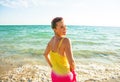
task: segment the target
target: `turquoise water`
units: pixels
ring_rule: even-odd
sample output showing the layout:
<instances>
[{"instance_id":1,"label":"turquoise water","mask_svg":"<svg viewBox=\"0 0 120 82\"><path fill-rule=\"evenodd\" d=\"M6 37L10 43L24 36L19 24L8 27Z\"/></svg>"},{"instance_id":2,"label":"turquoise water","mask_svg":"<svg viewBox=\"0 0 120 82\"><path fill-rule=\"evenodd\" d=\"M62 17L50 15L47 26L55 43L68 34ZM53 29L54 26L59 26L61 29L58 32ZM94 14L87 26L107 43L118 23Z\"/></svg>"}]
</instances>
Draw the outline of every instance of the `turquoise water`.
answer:
<instances>
[{"instance_id":1,"label":"turquoise water","mask_svg":"<svg viewBox=\"0 0 120 82\"><path fill-rule=\"evenodd\" d=\"M78 58L93 58L98 57L102 59L103 58L105 58L109 60L115 60L120 59L120 28L118 27L110 27L84 26L77 26L73 25L73 26L68 25L67 28L67 37L69 37L71 39L73 51L74 56L75 56ZM14 55L16 55L16 54L21 56L28 55L42 55L47 44L50 39L54 34L50 26L48 25L5 25L1 25L0 28L0 57L6 57Z\"/></svg>"}]
</instances>

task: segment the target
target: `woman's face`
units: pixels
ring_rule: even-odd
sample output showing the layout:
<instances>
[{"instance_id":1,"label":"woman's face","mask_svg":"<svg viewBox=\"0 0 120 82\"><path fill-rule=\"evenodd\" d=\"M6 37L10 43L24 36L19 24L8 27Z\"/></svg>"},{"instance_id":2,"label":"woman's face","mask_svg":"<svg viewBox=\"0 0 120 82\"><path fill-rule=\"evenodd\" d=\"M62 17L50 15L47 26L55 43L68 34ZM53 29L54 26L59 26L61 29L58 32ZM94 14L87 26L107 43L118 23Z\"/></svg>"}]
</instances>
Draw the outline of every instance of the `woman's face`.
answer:
<instances>
[{"instance_id":1,"label":"woman's face","mask_svg":"<svg viewBox=\"0 0 120 82\"><path fill-rule=\"evenodd\" d=\"M65 25L63 20L60 21L56 23L56 28L54 30L55 32L58 36L62 36L61 37L66 35L66 25Z\"/></svg>"}]
</instances>

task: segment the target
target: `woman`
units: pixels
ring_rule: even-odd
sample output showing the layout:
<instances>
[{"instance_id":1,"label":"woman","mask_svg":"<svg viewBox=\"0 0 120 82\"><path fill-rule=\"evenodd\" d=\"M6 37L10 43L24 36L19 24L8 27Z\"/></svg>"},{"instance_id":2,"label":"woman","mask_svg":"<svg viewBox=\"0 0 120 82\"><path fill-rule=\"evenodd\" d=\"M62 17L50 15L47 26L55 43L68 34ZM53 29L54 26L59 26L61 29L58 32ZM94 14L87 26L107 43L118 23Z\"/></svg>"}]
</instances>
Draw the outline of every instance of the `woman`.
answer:
<instances>
[{"instance_id":1,"label":"woman","mask_svg":"<svg viewBox=\"0 0 120 82\"><path fill-rule=\"evenodd\" d=\"M71 44L69 39L65 37L66 33L66 27L64 23L64 21L62 17L57 17L53 19L51 23L51 26L55 34L49 42L44 53L44 55L46 59L52 70L51 74L52 82L76 82L76 75L74 71L75 69L75 63L73 57L73 56L71 48Z\"/></svg>"}]
</instances>

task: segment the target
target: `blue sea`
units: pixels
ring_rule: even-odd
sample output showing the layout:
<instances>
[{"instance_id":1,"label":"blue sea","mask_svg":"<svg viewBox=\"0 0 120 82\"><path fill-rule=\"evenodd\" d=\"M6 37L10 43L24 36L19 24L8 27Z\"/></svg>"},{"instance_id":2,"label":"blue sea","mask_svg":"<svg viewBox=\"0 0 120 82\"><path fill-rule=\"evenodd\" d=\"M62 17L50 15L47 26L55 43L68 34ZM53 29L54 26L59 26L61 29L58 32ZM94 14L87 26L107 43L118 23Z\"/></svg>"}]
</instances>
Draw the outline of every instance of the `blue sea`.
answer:
<instances>
[{"instance_id":1,"label":"blue sea","mask_svg":"<svg viewBox=\"0 0 120 82\"><path fill-rule=\"evenodd\" d=\"M75 59L79 59L83 58L88 59L94 59L99 58L100 60L104 60L109 61L116 62L120 60L120 29L119 27L115 27L93 26L83 26L71 25L67 25L67 37L71 39L73 54L75 58ZM39 57L43 56L43 53L49 40L54 36L54 32L52 30L50 25L0 25L0 58L8 58L13 57L15 61L15 59L23 58L32 57L35 59L36 59Z\"/></svg>"}]
</instances>

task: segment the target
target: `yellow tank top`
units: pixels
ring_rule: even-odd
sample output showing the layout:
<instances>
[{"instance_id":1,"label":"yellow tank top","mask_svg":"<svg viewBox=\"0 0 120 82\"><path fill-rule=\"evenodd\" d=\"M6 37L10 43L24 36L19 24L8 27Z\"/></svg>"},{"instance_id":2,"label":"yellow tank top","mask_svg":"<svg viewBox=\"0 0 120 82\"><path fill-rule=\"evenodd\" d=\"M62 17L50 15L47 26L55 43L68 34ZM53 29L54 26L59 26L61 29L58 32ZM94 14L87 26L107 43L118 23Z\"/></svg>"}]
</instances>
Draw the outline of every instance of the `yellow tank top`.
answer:
<instances>
[{"instance_id":1,"label":"yellow tank top","mask_svg":"<svg viewBox=\"0 0 120 82\"><path fill-rule=\"evenodd\" d=\"M70 67L66 56L63 56L58 53L58 52L53 52L51 49L50 54L50 61L52 65L52 70L57 74L61 75L65 75L69 73L70 71ZM58 45L57 51L58 51L58 50L60 47L64 38L62 38Z\"/></svg>"}]
</instances>

